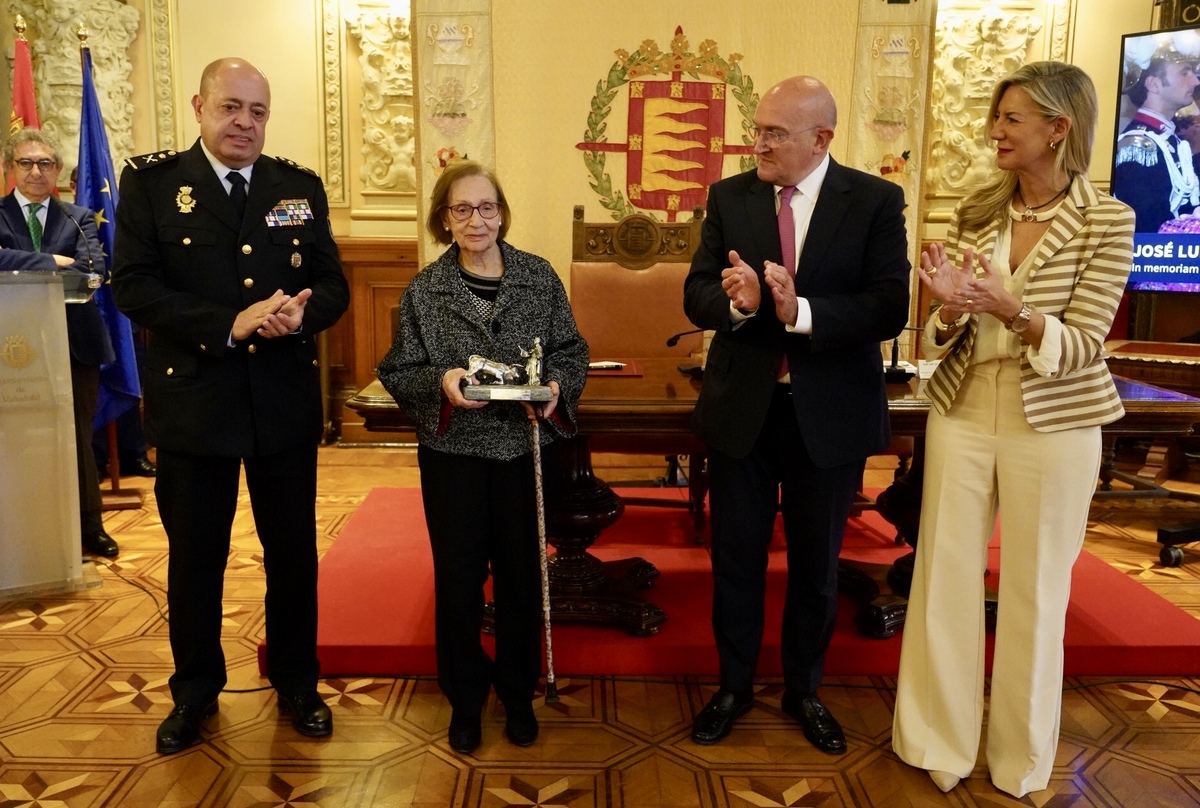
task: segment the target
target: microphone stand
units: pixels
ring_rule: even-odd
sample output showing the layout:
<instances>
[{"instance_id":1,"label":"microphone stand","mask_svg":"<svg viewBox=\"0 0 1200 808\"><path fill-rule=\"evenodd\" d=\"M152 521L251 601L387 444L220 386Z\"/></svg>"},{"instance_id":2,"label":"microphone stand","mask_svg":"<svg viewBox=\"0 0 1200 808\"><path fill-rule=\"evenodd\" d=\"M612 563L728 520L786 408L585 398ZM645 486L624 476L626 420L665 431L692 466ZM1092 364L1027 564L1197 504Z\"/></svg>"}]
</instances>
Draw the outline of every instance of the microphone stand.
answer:
<instances>
[{"instance_id":1,"label":"microphone stand","mask_svg":"<svg viewBox=\"0 0 1200 808\"><path fill-rule=\"evenodd\" d=\"M913 372L899 366L899 334L892 340L891 357L890 364L884 369L885 383L890 384L905 384L914 376ZM923 332L923 327L904 326L902 331L912 331Z\"/></svg>"},{"instance_id":2,"label":"microphone stand","mask_svg":"<svg viewBox=\"0 0 1200 808\"><path fill-rule=\"evenodd\" d=\"M677 369L682 373L694 379L701 379L703 374L703 368L699 362L692 360L677 364ZM689 330L672 335L666 341L666 347L675 347L682 337L698 333L702 333L706 330L698 328Z\"/></svg>"}]
</instances>

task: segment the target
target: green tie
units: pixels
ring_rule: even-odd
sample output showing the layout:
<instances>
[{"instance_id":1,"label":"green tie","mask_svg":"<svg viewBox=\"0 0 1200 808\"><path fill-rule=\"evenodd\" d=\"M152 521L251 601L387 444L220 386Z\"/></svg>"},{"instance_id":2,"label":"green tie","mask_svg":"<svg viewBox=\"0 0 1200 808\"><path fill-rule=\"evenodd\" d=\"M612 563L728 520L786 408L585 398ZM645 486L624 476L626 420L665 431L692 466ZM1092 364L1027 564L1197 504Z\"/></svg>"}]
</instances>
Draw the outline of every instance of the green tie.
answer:
<instances>
[{"instance_id":1,"label":"green tie","mask_svg":"<svg viewBox=\"0 0 1200 808\"><path fill-rule=\"evenodd\" d=\"M42 247L43 227L40 220L37 215L38 211L43 207L42 203L32 202L28 205L29 212L28 225L35 252L40 252Z\"/></svg>"}]
</instances>

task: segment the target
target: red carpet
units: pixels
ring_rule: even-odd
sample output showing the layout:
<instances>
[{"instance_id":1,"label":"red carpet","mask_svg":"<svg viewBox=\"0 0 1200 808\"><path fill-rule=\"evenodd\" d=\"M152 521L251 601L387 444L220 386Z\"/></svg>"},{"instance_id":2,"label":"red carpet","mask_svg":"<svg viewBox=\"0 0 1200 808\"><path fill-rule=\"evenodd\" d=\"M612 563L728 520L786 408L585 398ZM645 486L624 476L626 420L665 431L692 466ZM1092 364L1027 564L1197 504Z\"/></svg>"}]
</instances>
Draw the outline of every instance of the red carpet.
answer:
<instances>
[{"instance_id":1,"label":"red carpet","mask_svg":"<svg viewBox=\"0 0 1200 808\"><path fill-rule=\"evenodd\" d=\"M433 641L434 603L430 554L418 489L382 488L373 490L321 561L319 655L323 675L407 675L436 673ZM655 637L635 638L618 629L556 623L554 632L556 674L715 674L718 668L710 631L711 579L706 551L690 541L690 517L684 510L632 506L592 551L603 560L640 556L655 564L662 573L645 595L670 615ZM1200 671L1200 621L1086 552L1075 565L1066 639L1066 673L1072 675L1194 675ZM881 641L860 637L851 622L858 606L843 597L838 628L827 657L826 673L849 675L891 675L897 672L901 635ZM894 530L872 512L851 520L842 557L864 563L877 579L903 549L893 545ZM759 675L779 675L780 600L784 577L783 552L773 552L770 566L766 626ZM993 548L993 570L999 552Z\"/></svg>"}]
</instances>

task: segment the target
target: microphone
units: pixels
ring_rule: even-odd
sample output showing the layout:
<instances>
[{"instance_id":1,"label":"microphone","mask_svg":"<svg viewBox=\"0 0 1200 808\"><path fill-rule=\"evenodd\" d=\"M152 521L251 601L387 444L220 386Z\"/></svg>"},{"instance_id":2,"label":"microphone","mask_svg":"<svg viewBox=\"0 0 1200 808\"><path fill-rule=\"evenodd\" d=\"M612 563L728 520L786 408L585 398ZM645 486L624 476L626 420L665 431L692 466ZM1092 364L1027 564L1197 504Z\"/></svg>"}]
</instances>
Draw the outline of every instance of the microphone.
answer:
<instances>
[{"instance_id":1,"label":"microphone","mask_svg":"<svg viewBox=\"0 0 1200 808\"><path fill-rule=\"evenodd\" d=\"M672 347L676 346L681 338L685 336L698 333L702 333L705 329L694 329L682 332L673 335L666 340L666 347Z\"/></svg>"},{"instance_id":2,"label":"microphone","mask_svg":"<svg viewBox=\"0 0 1200 808\"><path fill-rule=\"evenodd\" d=\"M87 249L88 274L95 274L94 263L91 243L81 226L63 202L58 197L52 197L60 211L70 220L77 230Z\"/></svg>"},{"instance_id":3,"label":"microphone","mask_svg":"<svg viewBox=\"0 0 1200 808\"><path fill-rule=\"evenodd\" d=\"M885 382L891 384L900 384L908 382L913 374L909 371L899 366L899 334L892 341L890 365L885 368ZM901 331L915 331L920 332L925 331L923 327L904 326Z\"/></svg>"}]
</instances>

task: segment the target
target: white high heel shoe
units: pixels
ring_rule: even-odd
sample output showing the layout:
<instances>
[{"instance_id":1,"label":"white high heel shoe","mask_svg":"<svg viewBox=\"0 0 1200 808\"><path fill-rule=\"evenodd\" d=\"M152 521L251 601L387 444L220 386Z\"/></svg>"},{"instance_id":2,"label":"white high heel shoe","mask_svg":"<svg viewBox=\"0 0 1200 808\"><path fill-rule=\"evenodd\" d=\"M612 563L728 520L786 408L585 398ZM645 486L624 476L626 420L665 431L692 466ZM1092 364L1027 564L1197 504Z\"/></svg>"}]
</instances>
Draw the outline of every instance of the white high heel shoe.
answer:
<instances>
[{"instance_id":1,"label":"white high heel shoe","mask_svg":"<svg viewBox=\"0 0 1200 808\"><path fill-rule=\"evenodd\" d=\"M931 778L940 790L945 793L949 792L959 784L961 778L947 772L935 770L929 770L929 774Z\"/></svg>"}]
</instances>

